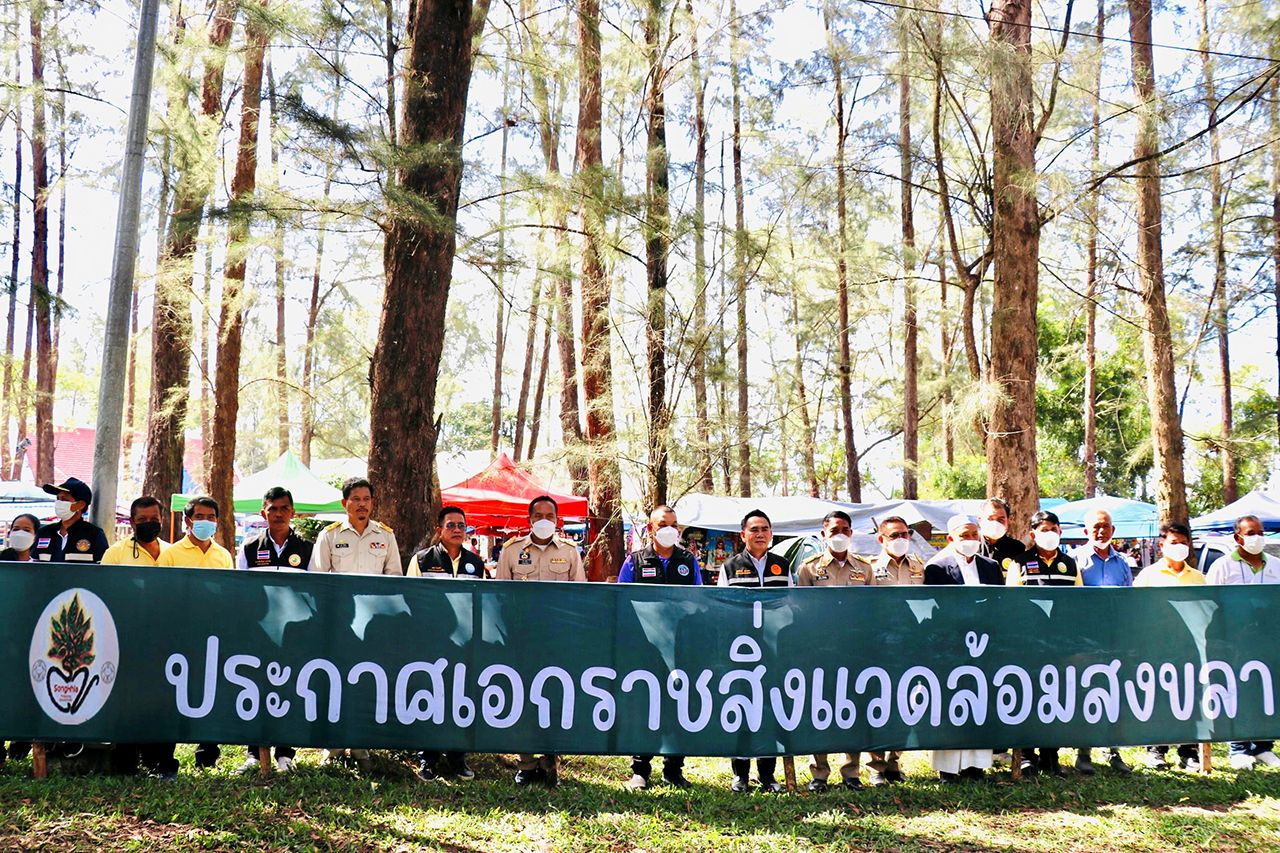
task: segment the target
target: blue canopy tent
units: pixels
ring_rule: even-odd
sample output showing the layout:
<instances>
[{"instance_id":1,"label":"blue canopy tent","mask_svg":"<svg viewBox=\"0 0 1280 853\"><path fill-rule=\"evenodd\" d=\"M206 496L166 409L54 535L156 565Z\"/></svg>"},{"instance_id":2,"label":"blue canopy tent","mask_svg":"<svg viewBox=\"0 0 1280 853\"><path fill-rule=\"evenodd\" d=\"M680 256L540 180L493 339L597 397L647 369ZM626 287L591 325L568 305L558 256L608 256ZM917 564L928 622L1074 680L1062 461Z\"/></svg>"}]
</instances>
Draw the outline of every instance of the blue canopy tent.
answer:
<instances>
[{"instance_id":1,"label":"blue canopy tent","mask_svg":"<svg viewBox=\"0 0 1280 853\"><path fill-rule=\"evenodd\" d=\"M1052 508L1062 524L1064 536L1072 538L1086 538L1084 532L1085 517L1093 510L1103 510L1110 514L1115 529L1114 536L1119 539L1154 538L1159 535L1159 522L1155 505L1139 501L1104 495L1094 498L1064 503Z\"/></svg>"},{"instance_id":2,"label":"blue canopy tent","mask_svg":"<svg viewBox=\"0 0 1280 853\"><path fill-rule=\"evenodd\" d=\"M1265 531L1280 531L1280 498L1259 490L1254 490L1232 503L1216 511L1192 519L1191 526L1194 534L1201 535L1211 533L1233 533L1235 522L1241 516L1256 515L1262 522Z\"/></svg>"}]
</instances>

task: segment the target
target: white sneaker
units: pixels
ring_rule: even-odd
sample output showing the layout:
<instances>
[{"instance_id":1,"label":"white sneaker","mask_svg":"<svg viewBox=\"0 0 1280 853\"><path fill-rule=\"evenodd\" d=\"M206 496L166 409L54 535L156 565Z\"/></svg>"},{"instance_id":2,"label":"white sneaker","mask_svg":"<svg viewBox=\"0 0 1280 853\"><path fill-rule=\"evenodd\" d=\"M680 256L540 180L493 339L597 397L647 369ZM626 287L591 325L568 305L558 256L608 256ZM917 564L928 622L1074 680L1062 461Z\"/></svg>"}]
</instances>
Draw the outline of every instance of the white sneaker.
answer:
<instances>
[{"instance_id":1,"label":"white sneaker","mask_svg":"<svg viewBox=\"0 0 1280 853\"><path fill-rule=\"evenodd\" d=\"M1280 766L1280 757L1277 757L1272 751L1268 750L1254 756L1256 762L1268 767L1275 767Z\"/></svg>"},{"instance_id":2,"label":"white sneaker","mask_svg":"<svg viewBox=\"0 0 1280 853\"><path fill-rule=\"evenodd\" d=\"M1230 766L1236 770L1253 770L1255 763L1255 757L1244 754L1230 756ZM1271 754L1274 759L1275 757L1273 753L1266 753Z\"/></svg>"},{"instance_id":3,"label":"white sneaker","mask_svg":"<svg viewBox=\"0 0 1280 853\"><path fill-rule=\"evenodd\" d=\"M289 757L276 757L276 763L279 773L286 774L292 772L295 768L295 763L293 758Z\"/></svg>"},{"instance_id":4,"label":"white sneaker","mask_svg":"<svg viewBox=\"0 0 1280 853\"><path fill-rule=\"evenodd\" d=\"M258 758L247 758L237 770L236 772L242 775L247 775L258 772L260 766Z\"/></svg>"}]
</instances>

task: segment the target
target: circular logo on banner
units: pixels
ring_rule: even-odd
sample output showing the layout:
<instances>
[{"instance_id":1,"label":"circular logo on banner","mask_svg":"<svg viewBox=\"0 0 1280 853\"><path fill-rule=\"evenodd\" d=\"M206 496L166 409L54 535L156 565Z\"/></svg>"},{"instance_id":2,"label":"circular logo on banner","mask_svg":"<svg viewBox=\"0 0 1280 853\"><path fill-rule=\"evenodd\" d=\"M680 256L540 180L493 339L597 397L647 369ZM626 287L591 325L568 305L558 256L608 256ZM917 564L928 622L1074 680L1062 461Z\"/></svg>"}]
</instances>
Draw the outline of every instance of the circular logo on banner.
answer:
<instances>
[{"instance_id":1,"label":"circular logo on banner","mask_svg":"<svg viewBox=\"0 0 1280 853\"><path fill-rule=\"evenodd\" d=\"M118 638L113 618L103 601L95 594L84 589L77 588L65 591L50 601L36 622L29 653L32 688L38 703L47 716L59 723L75 725L93 718L104 705L115 682L119 663Z\"/></svg>"}]
</instances>

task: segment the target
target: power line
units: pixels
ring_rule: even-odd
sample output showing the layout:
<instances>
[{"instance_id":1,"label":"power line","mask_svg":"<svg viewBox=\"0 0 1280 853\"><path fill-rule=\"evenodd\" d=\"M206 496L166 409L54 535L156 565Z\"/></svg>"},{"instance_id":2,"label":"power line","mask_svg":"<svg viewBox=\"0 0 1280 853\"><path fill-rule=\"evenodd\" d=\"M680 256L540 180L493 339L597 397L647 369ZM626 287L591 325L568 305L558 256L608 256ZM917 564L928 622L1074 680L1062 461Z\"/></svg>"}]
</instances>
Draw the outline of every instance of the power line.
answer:
<instances>
[{"instance_id":1,"label":"power line","mask_svg":"<svg viewBox=\"0 0 1280 853\"><path fill-rule=\"evenodd\" d=\"M1277 58L1212 50L1202 50L1196 47L1155 42L1135 42L1129 38L1103 35L1103 40L1128 44L1146 44L1154 48L1187 52L1205 55L1263 62L1274 64L1280 62ZM985 16L937 9L922 9L917 6L883 0L856 0L863 4L976 21L989 22ZM1036 30L1059 34L1060 30L1054 27L1032 23L1026 26L1032 30ZM1098 33L1072 30L1068 34L1097 41Z\"/></svg>"}]
</instances>

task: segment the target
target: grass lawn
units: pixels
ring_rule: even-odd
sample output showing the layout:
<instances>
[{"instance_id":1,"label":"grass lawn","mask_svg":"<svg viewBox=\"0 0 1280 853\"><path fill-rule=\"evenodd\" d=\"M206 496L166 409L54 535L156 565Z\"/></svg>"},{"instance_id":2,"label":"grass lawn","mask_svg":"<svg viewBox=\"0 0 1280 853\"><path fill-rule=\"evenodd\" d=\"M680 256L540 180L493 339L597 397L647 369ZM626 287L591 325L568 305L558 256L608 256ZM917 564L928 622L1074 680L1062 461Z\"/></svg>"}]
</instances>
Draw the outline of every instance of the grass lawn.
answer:
<instances>
[{"instance_id":1,"label":"grass lawn","mask_svg":"<svg viewBox=\"0 0 1280 853\"><path fill-rule=\"evenodd\" d=\"M625 789L629 763L623 758L576 757L564 760L560 788L515 789L510 756L477 756L470 761L478 776L473 782L418 782L395 756L378 755L379 776L367 780L353 770L318 766L319 751L302 751L296 773L264 780L234 775L244 752L228 748L215 771L194 771L190 746L178 751L184 768L177 782L73 774L55 764L47 781L31 780L28 760L0 766L0 850L366 849L476 851L511 850L633 851L968 850L1053 851L1280 850L1280 772L1228 770L1224 745L1215 749L1215 772L1209 776L1140 770L1125 778L1101 768L1097 776L1011 781L1006 770L984 782L945 787L934 780L922 752L907 755L908 783L874 790L735 795L727 789L730 778L726 759L689 759L685 772L695 786L688 792L661 786L637 793ZM808 781L807 758L796 762L802 788ZM1139 762L1140 750L1125 750L1130 764Z\"/></svg>"}]
</instances>

